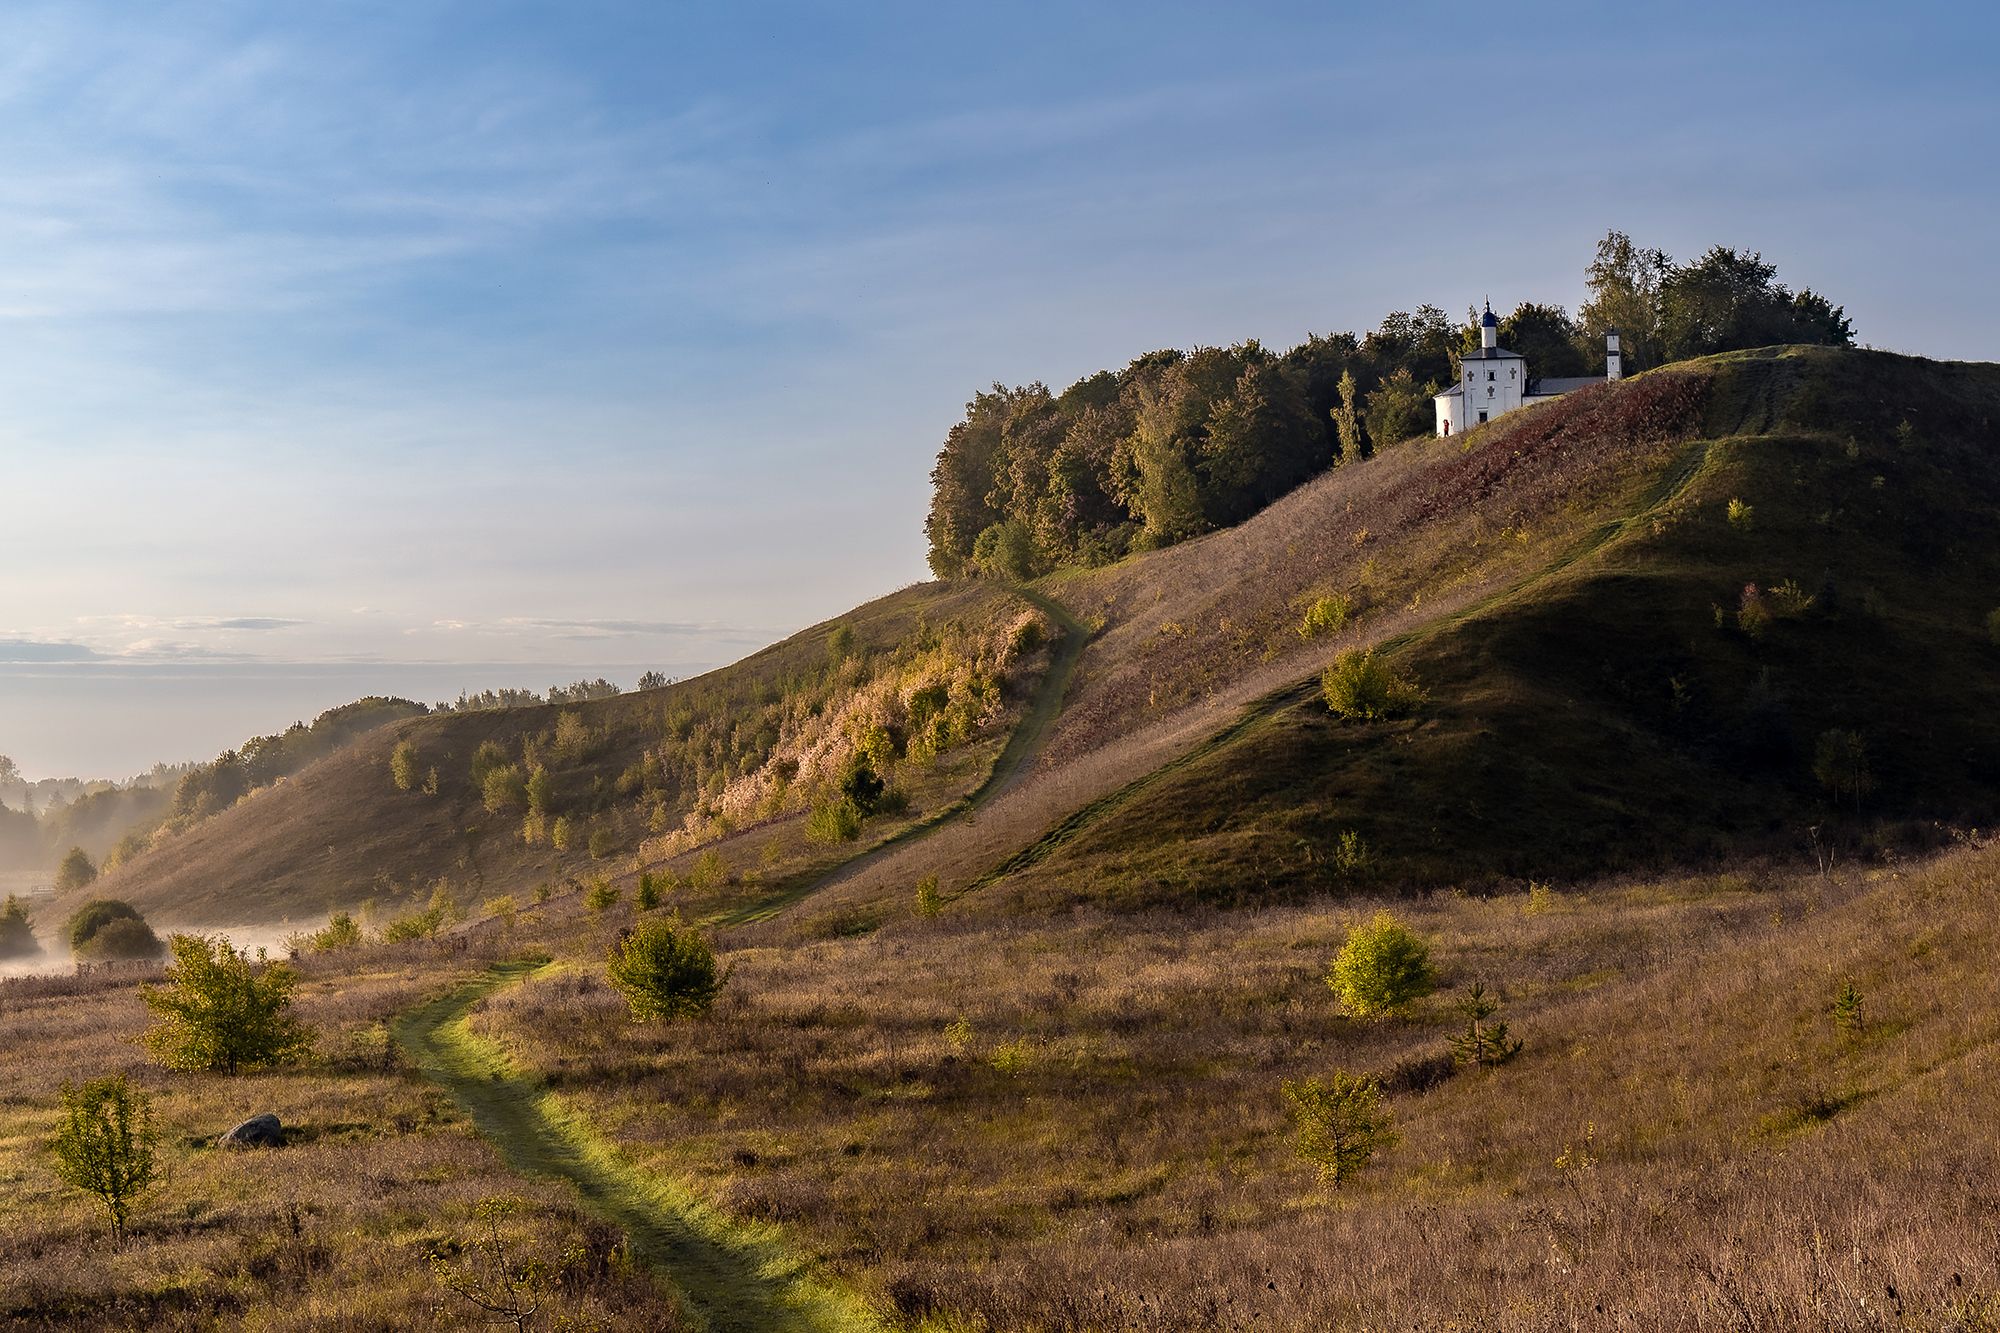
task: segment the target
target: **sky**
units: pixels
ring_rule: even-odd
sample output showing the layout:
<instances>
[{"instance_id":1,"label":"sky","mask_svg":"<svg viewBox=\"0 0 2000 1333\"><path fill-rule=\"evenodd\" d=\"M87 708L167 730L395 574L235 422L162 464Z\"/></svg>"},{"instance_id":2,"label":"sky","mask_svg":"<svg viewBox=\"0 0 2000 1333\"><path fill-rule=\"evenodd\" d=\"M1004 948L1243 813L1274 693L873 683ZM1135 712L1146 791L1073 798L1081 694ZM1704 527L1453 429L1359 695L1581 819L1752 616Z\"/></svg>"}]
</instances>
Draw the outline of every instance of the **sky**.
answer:
<instances>
[{"instance_id":1,"label":"sky","mask_svg":"<svg viewBox=\"0 0 2000 1333\"><path fill-rule=\"evenodd\" d=\"M1609 228L1687 259L1716 242L1762 251L1785 280L1843 303L1864 343L1928 356L2000 360L2000 248L1991 244L2000 95L1990 69L2000 10L1950 5L1520 5L1499 25L1462 6L539 3L63 4L0 8L0 747L31 776L117 777L220 750L368 692L440 700L466 689L703 670L922 577L930 461L972 393L994 382L1064 384L1152 349L1369 329L1390 309L1582 302L1582 269Z\"/></svg>"}]
</instances>

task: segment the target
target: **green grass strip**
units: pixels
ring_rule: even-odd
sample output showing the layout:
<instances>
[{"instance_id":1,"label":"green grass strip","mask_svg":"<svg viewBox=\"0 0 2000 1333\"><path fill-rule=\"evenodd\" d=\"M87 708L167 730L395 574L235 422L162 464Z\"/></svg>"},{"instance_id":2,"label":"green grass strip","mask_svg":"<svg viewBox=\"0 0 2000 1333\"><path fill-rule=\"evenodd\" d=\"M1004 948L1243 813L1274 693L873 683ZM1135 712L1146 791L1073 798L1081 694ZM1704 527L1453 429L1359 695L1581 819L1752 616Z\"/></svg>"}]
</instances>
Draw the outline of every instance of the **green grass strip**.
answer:
<instances>
[{"instance_id":1,"label":"green grass strip","mask_svg":"<svg viewBox=\"0 0 2000 1333\"><path fill-rule=\"evenodd\" d=\"M802 1333L860 1333L884 1327L861 1301L819 1277L787 1250L775 1228L730 1219L690 1191L635 1169L589 1127L581 1116L535 1079L518 1071L499 1046L471 1032L467 1017L480 999L553 965L541 958L498 964L488 972L403 1015L394 1026L395 1037L423 1073L445 1089L516 1172L562 1179L574 1186L588 1211L625 1232L633 1254L673 1286L693 1327L712 1333L760 1333L765 1330L798 1330Z\"/></svg>"}]
</instances>

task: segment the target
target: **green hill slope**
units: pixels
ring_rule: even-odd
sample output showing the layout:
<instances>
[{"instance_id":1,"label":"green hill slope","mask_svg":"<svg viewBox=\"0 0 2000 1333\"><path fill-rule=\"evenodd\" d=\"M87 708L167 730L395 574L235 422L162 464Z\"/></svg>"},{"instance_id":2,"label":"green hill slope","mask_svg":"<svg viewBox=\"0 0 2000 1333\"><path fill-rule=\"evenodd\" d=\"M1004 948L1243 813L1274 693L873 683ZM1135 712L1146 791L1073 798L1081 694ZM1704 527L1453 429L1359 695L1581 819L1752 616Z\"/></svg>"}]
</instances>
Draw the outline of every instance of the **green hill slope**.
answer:
<instances>
[{"instance_id":1,"label":"green hill slope","mask_svg":"<svg viewBox=\"0 0 2000 1333\"><path fill-rule=\"evenodd\" d=\"M1642 459L1651 476L1607 522L1580 533L1548 564L1464 610L1400 629L1382 645L1390 665L1428 695L1412 716L1387 722L1337 719L1310 678L1266 694L1217 741L1061 823L1009 864L1012 893L1038 898L1235 898L1375 881L1407 884L1582 875L1759 849L1803 854L1814 839L1846 845L1923 836L1920 821L1991 821L2000 784L2000 653L1987 620L2000 594L2000 369L1829 349L1768 349L1691 363L1668 372L1700 387L1700 432L1674 448L1637 447L1608 427L1657 375L1575 396L1469 437L1464 455L1434 463L1410 487L1478 511L1549 459L1548 476L1603 467L1591 449Z\"/></svg>"}]
</instances>

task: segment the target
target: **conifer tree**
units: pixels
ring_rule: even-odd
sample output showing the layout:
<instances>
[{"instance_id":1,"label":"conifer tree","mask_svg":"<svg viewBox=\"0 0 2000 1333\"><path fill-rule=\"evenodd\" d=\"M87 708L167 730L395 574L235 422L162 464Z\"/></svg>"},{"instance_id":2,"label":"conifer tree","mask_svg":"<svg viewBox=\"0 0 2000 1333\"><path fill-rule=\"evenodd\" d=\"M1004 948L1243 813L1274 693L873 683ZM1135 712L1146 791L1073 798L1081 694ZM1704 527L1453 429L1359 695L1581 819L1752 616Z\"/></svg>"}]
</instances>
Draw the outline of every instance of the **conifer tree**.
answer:
<instances>
[{"instance_id":1,"label":"conifer tree","mask_svg":"<svg viewBox=\"0 0 2000 1333\"><path fill-rule=\"evenodd\" d=\"M1466 1021L1465 1031L1452 1038L1453 1059L1459 1064L1488 1068L1507 1062L1522 1049L1523 1042L1510 1039L1505 1021L1490 1021L1498 1011L1498 1003L1488 995L1482 983L1473 982L1458 1006Z\"/></svg>"}]
</instances>

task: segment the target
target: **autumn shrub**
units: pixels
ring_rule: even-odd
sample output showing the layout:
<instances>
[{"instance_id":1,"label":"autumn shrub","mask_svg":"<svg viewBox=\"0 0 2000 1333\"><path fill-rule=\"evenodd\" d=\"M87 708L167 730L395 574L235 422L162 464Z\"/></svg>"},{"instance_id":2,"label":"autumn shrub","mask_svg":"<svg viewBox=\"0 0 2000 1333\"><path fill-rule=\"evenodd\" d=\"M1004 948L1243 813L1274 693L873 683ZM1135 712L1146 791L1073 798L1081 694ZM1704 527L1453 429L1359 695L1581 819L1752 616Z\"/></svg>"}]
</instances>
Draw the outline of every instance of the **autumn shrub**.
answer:
<instances>
[{"instance_id":1,"label":"autumn shrub","mask_svg":"<svg viewBox=\"0 0 2000 1333\"><path fill-rule=\"evenodd\" d=\"M1347 624L1352 614L1352 600L1343 592L1316 598L1310 605L1299 623L1297 632L1302 639L1311 639L1340 632Z\"/></svg>"},{"instance_id":2,"label":"autumn shrub","mask_svg":"<svg viewBox=\"0 0 2000 1333\"><path fill-rule=\"evenodd\" d=\"M616 905L620 899L620 891L608 877L598 877L592 881L585 897L585 906L593 915L602 915Z\"/></svg>"},{"instance_id":3,"label":"autumn shrub","mask_svg":"<svg viewBox=\"0 0 2000 1333\"><path fill-rule=\"evenodd\" d=\"M1381 720L1405 716L1423 703L1426 695L1414 682L1398 676L1372 649L1351 649L1340 653L1322 677L1322 692L1327 705L1336 716L1351 720Z\"/></svg>"},{"instance_id":4,"label":"autumn shrub","mask_svg":"<svg viewBox=\"0 0 2000 1333\"><path fill-rule=\"evenodd\" d=\"M310 1052L313 1034L290 1013L298 975L284 964L254 964L224 938L176 933L171 939L172 962L161 985L143 987L143 999L155 1018L141 1040L158 1063L175 1070L238 1073L240 1069L292 1063Z\"/></svg>"},{"instance_id":5,"label":"autumn shrub","mask_svg":"<svg viewBox=\"0 0 2000 1333\"><path fill-rule=\"evenodd\" d=\"M719 887L727 881L729 871L727 863L719 851L709 848L697 857L690 870L688 880L690 886L700 891Z\"/></svg>"},{"instance_id":6,"label":"autumn shrub","mask_svg":"<svg viewBox=\"0 0 2000 1333\"><path fill-rule=\"evenodd\" d=\"M939 887L939 879L934 873L920 878L915 888L915 909L918 916L925 919L934 919L941 913L943 902Z\"/></svg>"},{"instance_id":7,"label":"autumn shrub","mask_svg":"<svg viewBox=\"0 0 2000 1333\"><path fill-rule=\"evenodd\" d=\"M625 997L634 1019L671 1021L705 1014L712 1006L727 976L719 972L713 950L704 936L677 920L654 918L622 932L609 951L607 972L610 982Z\"/></svg>"},{"instance_id":8,"label":"autumn shrub","mask_svg":"<svg viewBox=\"0 0 2000 1333\"><path fill-rule=\"evenodd\" d=\"M864 816L852 801L845 798L826 799L815 805L805 822L805 833L808 839L821 845L832 845L857 839L862 829Z\"/></svg>"},{"instance_id":9,"label":"autumn shrub","mask_svg":"<svg viewBox=\"0 0 2000 1333\"><path fill-rule=\"evenodd\" d=\"M315 953L333 952L358 946L363 943L363 933L359 924L350 913L340 912L332 915L326 926L308 936L306 942L308 948Z\"/></svg>"},{"instance_id":10,"label":"autumn shrub","mask_svg":"<svg viewBox=\"0 0 2000 1333\"><path fill-rule=\"evenodd\" d=\"M1434 991L1436 982L1427 944L1386 911L1379 911L1370 922L1353 928L1328 969L1327 984L1350 1012L1362 1018L1392 1012Z\"/></svg>"},{"instance_id":11,"label":"autumn shrub","mask_svg":"<svg viewBox=\"0 0 2000 1333\"><path fill-rule=\"evenodd\" d=\"M408 740L402 740L393 748L390 758L390 770L393 783L399 790L408 791L416 787L419 781L419 765L417 751L414 743Z\"/></svg>"},{"instance_id":12,"label":"autumn shrub","mask_svg":"<svg viewBox=\"0 0 2000 1333\"><path fill-rule=\"evenodd\" d=\"M600 826L592 829L587 840L587 851L592 860L601 860L613 854L617 846L616 833L610 827Z\"/></svg>"}]
</instances>

